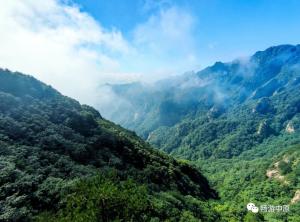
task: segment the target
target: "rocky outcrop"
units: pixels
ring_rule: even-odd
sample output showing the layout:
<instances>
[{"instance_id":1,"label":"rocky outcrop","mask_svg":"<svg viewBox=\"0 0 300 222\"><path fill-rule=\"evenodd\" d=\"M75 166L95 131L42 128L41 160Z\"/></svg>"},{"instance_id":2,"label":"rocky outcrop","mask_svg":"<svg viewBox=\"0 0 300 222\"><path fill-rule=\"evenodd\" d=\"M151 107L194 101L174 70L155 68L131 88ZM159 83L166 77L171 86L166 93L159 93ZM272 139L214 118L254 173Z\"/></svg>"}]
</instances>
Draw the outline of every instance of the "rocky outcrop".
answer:
<instances>
[{"instance_id":1,"label":"rocky outcrop","mask_svg":"<svg viewBox=\"0 0 300 222\"><path fill-rule=\"evenodd\" d=\"M296 190L294 197L291 199L291 204L295 204L299 202L300 200L300 190Z\"/></svg>"},{"instance_id":2,"label":"rocky outcrop","mask_svg":"<svg viewBox=\"0 0 300 222\"><path fill-rule=\"evenodd\" d=\"M263 121L259 123L259 125L257 129L257 135L267 136L271 134L272 130L267 120L263 120Z\"/></svg>"},{"instance_id":3,"label":"rocky outcrop","mask_svg":"<svg viewBox=\"0 0 300 222\"><path fill-rule=\"evenodd\" d=\"M292 123L290 122L289 122L286 127L286 129L285 129L287 133L294 133L295 131L295 129Z\"/></svg>"}]
</instances>

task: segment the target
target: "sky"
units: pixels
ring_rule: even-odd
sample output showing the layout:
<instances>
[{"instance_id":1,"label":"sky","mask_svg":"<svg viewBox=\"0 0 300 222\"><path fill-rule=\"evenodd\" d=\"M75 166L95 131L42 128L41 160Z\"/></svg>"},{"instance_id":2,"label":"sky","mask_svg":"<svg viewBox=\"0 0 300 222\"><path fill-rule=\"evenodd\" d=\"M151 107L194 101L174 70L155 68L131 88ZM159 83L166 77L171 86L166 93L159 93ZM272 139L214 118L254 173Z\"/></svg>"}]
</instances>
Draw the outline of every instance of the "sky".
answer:
<instances>
[{"instance_id":1,"label":"sky","mask_svg":"<svg viewBox=\"0 0 300 222\"><path fill-rule=\"evenodd\" d=\"M29 74L53 86L66 95L76 98L81 102L96 106L105 95L99 90L99 86L108 83L120 83L138 81L152 82L160 79L194 70L199 70L218 61L226 62L241 57L246 57L259 50L263 50L273 45L286 44L298 44L300 33L300 1L296 0L160 0L26 0L0 0L0 67Z\"/></svg>"}]
</instances>

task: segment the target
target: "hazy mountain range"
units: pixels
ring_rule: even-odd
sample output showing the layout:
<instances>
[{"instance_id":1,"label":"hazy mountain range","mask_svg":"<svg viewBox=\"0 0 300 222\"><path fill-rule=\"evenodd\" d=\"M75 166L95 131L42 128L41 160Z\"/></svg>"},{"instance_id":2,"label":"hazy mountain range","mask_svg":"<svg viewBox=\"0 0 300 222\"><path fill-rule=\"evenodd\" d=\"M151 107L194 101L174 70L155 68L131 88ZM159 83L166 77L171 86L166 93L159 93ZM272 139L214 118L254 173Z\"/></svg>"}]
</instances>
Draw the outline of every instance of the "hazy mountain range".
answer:
<instances>
[{"instance_id":1,"label":"hazy mountain range","mask_svg":"<svg viewBox=\"0 0 300 222\"><path fill-rule=\"evenodd\" d=\"M83 105L30 76L1 69L0 78L0 221L215 221L299 221L300 199L300 56L300 45L280 45L256 53L250 57L226 63L219 62L198 72L193 72L148 84L138 82L118 85L107 84L103 86L113 96L108 107L99 108L101 113L89 106ZM246 206L250 202L258 205L289 206L289 211L277 213L248 212ZM127 130L107 120L103 116L131 130Z\"/></svg>"},{"instance_id":2,"label":"hazy mountain range","mask_svg":"<svg viewBox=\"0 0 300 222\"><path fill-rule=\"evenodd\" d=\"M300 126L299 122L300 102L299 94L300 84L300 45L295 46L289 45L281 45L258 52L248 58L238 59L229 63L217 62L212 66L198 72L189 73L179 77L158 82L150 86L145 84L137 83L122 85L110 85L113 92L124 101L118 108L108 113L107 117L123 126L134 130L141 136L160 148L169 152L177 150L184 146L190 151L191 155L197 155L194 150L199 150L202 156L207 157L214 155L228 157L239 154L245 150L250 149L252 145L239 146L238 150L233 150L235 141L241 141L241 137L246 134L251 143L261 143L267 138L276 135L288 133L286 128L294 128L293 132L297 133ZM211 138L204 135L210 131L214 131ZM168 133L173 136L163 139ZM225 136L232 135L230 140ZM212 149L208 148L212 142ZM176 137L177 132L180 136Z\"/></svg>"},{"instance_id":3,"label":"hazy mountain range","mask_svg":"<svg viewBox=\"0 0 300 222\"><path fill-rule=\"evenodd\" d=\"M108 118L136 132L156 148L163 150L174 156L191 160L195 164L200 167L215 189L219 192L221 203L215 207L225 221L298 221L300 182L299 150L300 138L300 45L280 45L257 52L250 57L236 60L228 63L217 62L213 65L198 72L192 72L176 77L157 82L151 85L139 83L120 85L111 85L110 89L114 92L115 101L122 101L117 108L105 114ZM290 205L289 215L267 213L256 219L244 217L245 210L244 206L251 201L259 205Z\"/></svg>"}]
</instances>

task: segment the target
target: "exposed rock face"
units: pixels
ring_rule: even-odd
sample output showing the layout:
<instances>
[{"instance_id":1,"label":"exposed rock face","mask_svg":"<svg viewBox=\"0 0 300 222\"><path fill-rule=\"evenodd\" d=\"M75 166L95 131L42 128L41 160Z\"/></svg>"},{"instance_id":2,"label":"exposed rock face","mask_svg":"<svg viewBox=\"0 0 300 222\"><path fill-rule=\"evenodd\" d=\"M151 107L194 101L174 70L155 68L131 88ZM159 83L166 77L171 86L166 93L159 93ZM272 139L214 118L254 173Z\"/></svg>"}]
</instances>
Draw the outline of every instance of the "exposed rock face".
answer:
<instances>
[{"instance_id":1,"label":"exposed rock face","mask_svg":"<svg viewBox=\"0 0 300 222\"><path fill-rule=\"evenodd\" d=\"M294 197L291 199L291 204L295 204L299 202L300 200L300 190L296 190Z\"/></svg>"},{"instance_id":2,"label":"exposed rock face","mask_svg":"<svg viewBox=\"0 0 300 222\"><path fill-rule=\"evenodd\" d=\"M295 129L292 123L290 122L289 122L286 127L286 132L290 133L294 133L295 131Z\"/></svg>"},{"instance_id":3,"label":"exposed rock face","mask_svg":"<svg viewBox=\"0 0 300 222\"><path fill-rule=\"evenodd\" d=\"M266 136L270 134L271 130L270 126L269 125L267 120L263 120L265 121L262 121L259 125L256 133L259 135L264 135Z\"/></svg>"},{"instance_id":4,"label":"exposed rock face","mask_svg":"<svg viewBox=\"0 0 300 222\"><path fill-rule=\"evenodd\" d=\"M269 169L267 169L266 174L266 176L270 179L274 179L285 184L289 184L289 182L287 181L285 176L281 175L279 169L279 165L280 161L279 161L274 164L273 168ZM289 163L289 159L288 158L284 158L283 161L287 163L288 161Z\"/></svg>"},{"instance_id":5,"label":"exposed rock face","mask_svg":"<svg viewBox=\"0 0 300 222\"><path fill-rule=\"evenodd\" d=\"M282 181L284 178L284 176L280 175L278 169L269 169L271 170L267 170L266 175L267 177L271 179L274 178L280 181Z\"/></svg>"}]
</instances>

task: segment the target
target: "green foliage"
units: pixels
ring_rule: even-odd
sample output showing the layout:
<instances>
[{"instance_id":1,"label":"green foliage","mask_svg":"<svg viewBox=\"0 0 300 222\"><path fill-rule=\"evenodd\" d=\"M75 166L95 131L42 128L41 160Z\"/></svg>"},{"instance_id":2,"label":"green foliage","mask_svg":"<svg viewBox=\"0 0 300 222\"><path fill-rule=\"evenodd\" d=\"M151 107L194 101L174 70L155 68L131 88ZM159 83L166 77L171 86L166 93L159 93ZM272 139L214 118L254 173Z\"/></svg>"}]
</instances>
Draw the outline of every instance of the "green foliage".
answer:
<instances>
[{"instance_id":1,"label":"green foliage","mask_svg":"<svg viewBox=\"0 0 300 222\"><path fill-rule=\"evenodd\" d=\"M279 46L257 53L250 59L249 64L253 69L238 61L227 63L219 62L203 71L172 80L166 86L165 82L159 82L157 88L144 90L140 93L135 93L143 87L138 84L115 87L119 93L130 99L130 105L112 113L118 120L129 128L134 129L156 147L177 157L189 159L201 168L219 194L221 200L209 200L217 197L216 192L210 188L208 182L196 168L183 161L178 161L152 148L133 133L102 118L98 112L90 107L81 105L76 101L61 95L49 86L45 85L31 77L0 69L0 221L27 221L38 215L37 220L44 221L228 221L300 221L299 212L299 201L290 205L290 212L281 214L253 214L245 209L246 203L281 205L289 204L300 186L299 148L300 140L300 104L299 93L300 89L299 60L293 46ZM111 169L115 169L116 177L105 176ZM289 54L289 59L283 62L281 55ZM270 170L276 173L270 176Z\"/></svg>"},{"instance_id":2,"label":"green foliage","mask_svg":"<svg viewBox=\"0 0 300 222\"><path fill-rule=\"evenodd\" d=\"M5 70L0 70L0 221L29 221L34 216L43 212L40 216L41 220L51 218L55 221L57 216L66 221L74 217L73 213L82 220L87 218L93 220L104 211L109 211L108 218L123 221L129 219L135 220L138 214L152 215L144 210L152 206L148 199L161 199L160 193L176 192L182 205L170 204L172 211L180 212L186 210L195 213L193 209L189 209L188 200L185 196L190 196L204 202L211 198L217 198L216 192L210 188L208 182L196 168L186 163L178 162L173 158L159 151L152 148L134 133L126 130L102 118L96 110L88 106L80 105L77 101L63 96L55 90L31 77ZM99 177L94 176L100 173L104 174L113 169L117 175L116 179ZM172 221L178 221L181 214L174 214L165 213L164 219L176 218ZM161 219L161 216L153 211L153 218ZM106 208L98 208L104 200ZM208 213L197 215L204 218ZM163 201L167 205L169 201Z\"/></svg>"},{"instance_id":3,"label":"green foliage","mask_svg":"<svg viewBox=\"0 0 300 222\"><path fill-rule=\"evenodd\" d=\"M190 196L183 196L179 193L172 192L154 193L150 192L145 185L139 185L130 179L121 180L114 174L107 174L105 175L98 175L90 179L78 182L65 193L60 205L60 209L57 213L47 211L42 213L35 217L35 221L92 221L106 222L111 221L169 221L217 221L218 219L216 212L212 211L207 203L194 198Z\"/></svg>"},{"instance_id":4,"label":"green foliage","mask_svg":"<svg viewBox=\"0 0 300 222\"><path fill-rule=\"evenodd\" d=\"M259 219L245 211L245 205L250 201L260 204L289 204L300 186L299 181L300 170L299 163L299 146L292 147L300 143L300 77L299 66L299 46L282 45L258 52L252 56L246 64L238 60L228 63L219 62L197 73L191 73L180 77L157 83L157 88L140 90L144 93L145 98L141 103L135 103L135 94L131 93L130 88L119 96L125 99L129 97L133 105L137 119L131 118L131 122L122 122L125 126L135 130L146 139L150 144L179 158L183 158L196 162L219 193L221 201L216 203L215 208L222 216L223 221L254 221ZM298 214L292 209L297 208L297 204L292 204L290 213L281 215L271 214L262 214L267 221L300 221ZM129 111L121 107L118 115L124 117Z\"/></svg>"},{"instance_id":5,"label":"green foliage","mask_svg":"<svg viewBox=\"0 0 300 222\"><path fill-rule=\"evenodd\" d=\"M248 212L244 219L244 222L263 222L265 221L262 215L260 214L255 214L251 212Z\"/></svg>"},{"instance_id":6,"label":"green foliage","mask_svg":"<svg viewBox=\"0 0 300 222\"><path fill-rule=\"evenodd\" d=\"M239 158L214 160L214 162L207 160L198 161L205 173L210 180L214 187L218 190L222 202L216 202L214 208L222 217L223 221L237 221L250 220L255 215L248 213L251 215L246 214L245 207L249 202L254 202L257 206L264 205L290 205L290 211L287 213L261 213L265 221L290 221L290 217L295 221L300 219L296 211L299 207L299 202L296 204L290 204L291 200L300 186L300 181L296 173L299 166L300 154L299 145L288 147L282 152L272 157L253 157L250 161L248 158L253 153L249 151L248 155ZM287 174L281 174L280 169L280 163L278 166L279 174L284 179L275 177L269 178L266 175L267 171L275 169L274 166L281 162L287 163L288 161L290 168ZM264 145L263 148L268 150L268 146ZM242 158L247 158L247 160Z\"/></svg>"},{"instance_id":7,"label":"green foliage","mask_svg":"<svg viewBox=\"0 0 300 222\"><path fill-rule=\"evenodd\" d=\"M200 222L202 221L200 218L200 220L194 217L194 215L190 212L188 211L184 211L182 214L182 215L179 222L188 222L186 221L191 222Z\"/></svg>"},{"instance_id":8,"label":"green foliage","mask_svg":"<svg viewBox=\"0 0 300 222\"><path fill-rule=\"evenodd\" d=\"M62 200L64 206L58 213L51 215L50 213L50 221L91 221L89 222L98 221L143 221L143 218L147 218L147 213L150 209L150 204L147 195L147 190L145 186L140 186L133 182L132 180L120 181L115 178L111 178L107 176L97 175L98 176L77 183ZM37 221L48 221L49 217L49 212L46 218L44 214L37 218Z\"/></svg>"},{"instance_id":9,"label":"green foliage","mask_svg":"<svg viewBox=\"0 0 300 222\"><path fill-rule=\"evenodd\" d=\"M278 136L288 137L286 127L291 126L299 138L299 132L300 100L299 96L300 86L300 74L298 67L300 62L299 57L299 46L282 45L259 52L252 56L246 64L238 60L227 63L218 62L197 73L190 73L179 77L157 82L151 87L136 83L132 84L111 86L112 88L123 100L127 100L132 105L131 109L121 106L111 117L128 128L133 129L156 147L179 157L195 160L211 158L232 158L250 150L263 143ZM300 139L295 139L289 143L298 144ZM282 62L282 57L285 57L287 62ZM122 118L129 119L122 122Z\"/></svg>"},{"instance_id":10,"label":"green foliage","mask_svg":"<svg viewBox=\"0 0 300 222\"><path fill-rule=\"evenodd\" d=\"M284 161L280 161L278 166L280 170L280 173L284 175L285 175L291 172L292 170L290 163L288 163Z\"/></svg>"}]
</instances>

